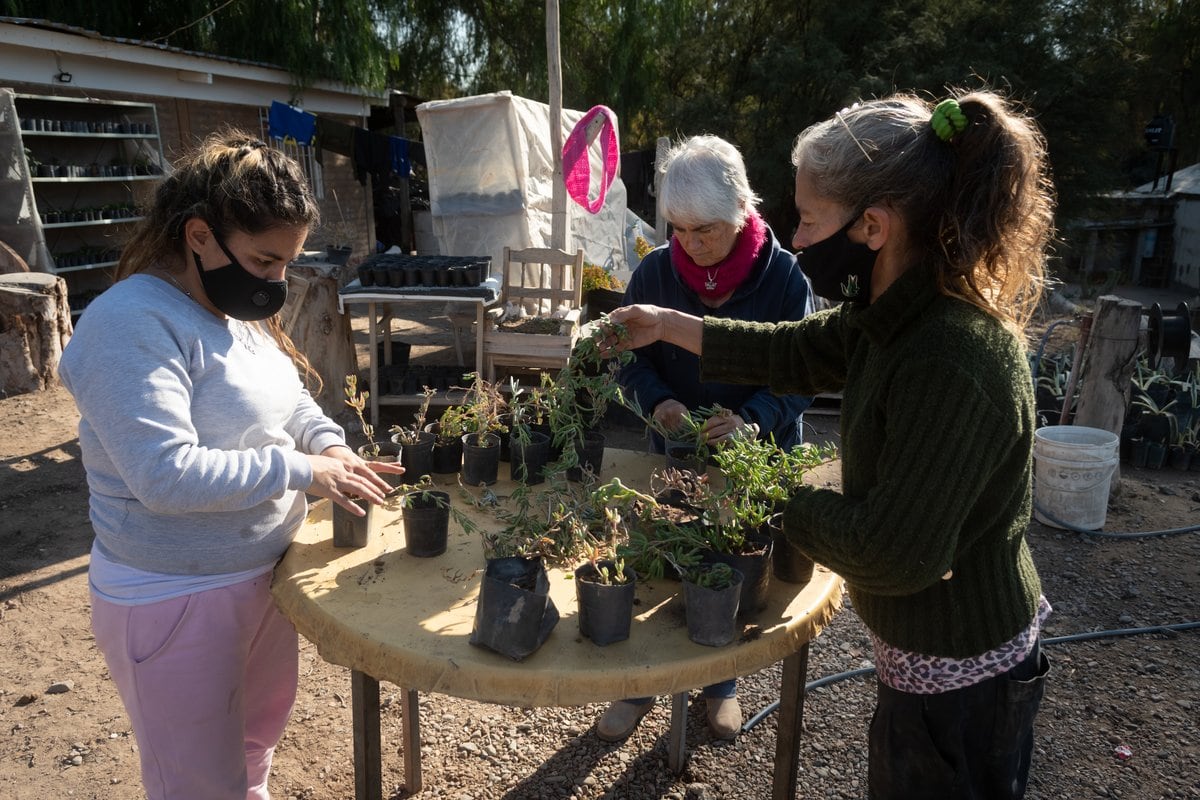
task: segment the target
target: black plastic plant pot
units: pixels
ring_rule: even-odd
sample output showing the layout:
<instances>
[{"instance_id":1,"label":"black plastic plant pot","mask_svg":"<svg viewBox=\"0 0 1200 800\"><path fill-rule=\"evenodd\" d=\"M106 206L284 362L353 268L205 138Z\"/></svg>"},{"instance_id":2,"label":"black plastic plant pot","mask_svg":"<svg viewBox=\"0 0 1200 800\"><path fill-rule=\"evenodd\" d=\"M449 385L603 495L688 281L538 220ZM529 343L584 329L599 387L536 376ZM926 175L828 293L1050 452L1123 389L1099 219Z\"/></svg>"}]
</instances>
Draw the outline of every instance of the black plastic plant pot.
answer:
<instances>
[{"instance_id":1,"label":"black plastic plant pot","mask_svg":"<svg viewBox=\"0 0 1200 800\"><path fill-rule=\"evenodd\" d=\"M698 475L703 475L706 471L705 459L698 455L696 446L689 443L666 441L665 445L666 465L669 468L691 471Z\"/></svg>"},{"instance_id":2,"label":"black plastic plant pot","mask_svg":"<svg viewBox=\"0 0 1200 800\"><path fill-rule=\"evenodd\" d=\"M477 441L477 434L468 434L463 437L463 462L461 474L463 483L472 486L490 485L496 483L498 475L500 435L489 433L483 435L482 440Z\"/></svg>"},{"instance_id":3,"label":"black plastic plant pot","mask_svg":"<svg viewBox=\"0 0 1200 800\"><path fill-rule=\"evenodd\" d=\"M421 431L416 434L416 443L407 443L399 440L400 434L394 434L391 440L399 445L401 464L406 468L402 478L405 484L413 484L418 482L423 475L429 475L433 473L433 449L436 437L432 433Z\"/></svg>"},{"instance_id":4,"label":"black plastic plant pot","mask_svg":"<svg viewBox=\"0 0 1200 800\"><path fill-rule=\"evenodd\" d=\"M599 647L628 639L632 622L637 573L628 567L623 568L628 580L622 584L605 584L598 582L600 574L598 567L606 567L610 572L616 567L612 561L606 560L595 564L587 563L574 570L580 633Z\"/></svg>"},{"instance_id":5,"label":"black plastic plant pot","mask_svg":"<svg viewBox=\"0 0 1200 800\"><path fill-rule=\"evenodd\" d=\"M586 471L598 476L602 468L606 439L604 434L598 431L585 431L582 447L577 441L575 447L579 465L568 469L567 476L570 481L581 482Z\"/></svg>"},{"instance_id":6,"label":"black plastic plant pot","mask_svg":"<svg viewBox=\"0 0 1200 800\"><path fill-rule=\"evenodd\" d=\"M434 557L446 552L448 541L448 530L450 511L450 498L448 493L441 491L415 491L406 495L402 514L408 555L423 558Z\"/></svg>"},{"instance_id":7,"label":"black plastic plant pot","mask_svg":"<svg viewBox=\"0 0 1200 800\"><path fill-rule=\"evenodd\" d=\"M545 467L550 457L550 440L547 435L534 431L527 432L528 443L510 437L510 475L512 480L522 482L527 485L535 485L545 482Z\"/></svg>"},{"instance_id":8,"label":"black plastic plant pot","mask_svg":"<svg viewBox=\"0 0 1200 800\"><path fill-rule=\"evenodd\" d=\"M738 634L739 626L737 618L743 576L735 570L733 583L727 588L716 590L700 586L687 580L683 582L686 621L689 639L698 644L714 647L724 646L732 642Z\"/></svg>"},{"instance_id":9,"label":"black plastic plant pot","mask_svg":"<svg viewBox=\"0 0 1200 800\"><path fill-rule=\"evenodd\" d=\"M375 506L358 500L360 507L365 506L367 514L362 517L357 516L337 504L332 504L332 510L333 546L340 548L360 548L367 545Z\"/></svg>"},{"instance_id":10,"label":"black plastic plant pot","mask_svg":"<svg viewBox=\"0 0 1200 800\"><path fill-rule=\"evenodd\" d=\"M440 435L440 423L431 423L425 427L425 431L432 433L436 437L432 452L433 464L432 469L435 474L452 474L457 473L461 470L463 455L463 445L461 437L446 438Z\"/></svg>"},{"instance_id":11,"label":"black plastic plant pot","mask_svg":"<svg viewBox=\"0 0 1200 800\"><path fill-rule=\"evenodd\" d=\"M398 463L400 459L401 447L393 442L376 442L377 453L369 453L370 445L360 446L357 451L359 457L367 461L386 463ZM385 480L393 489L402 485L404 481L404 474L382 473L378 475Z\"/></svg>"},{"instance_id":12,"label":"black plastic plant pot","mask_svg":"<svg viewBox=\"0 0 1200 800\"><path fill-rule=\"evenodd\" d=\"M482 578L473 629L469 639L470 644L486 648L517 661L521 660L535 651L544 643L559 620L559 613L549 595L549 581L540 558L509 557L489 560Z\"/></svg>"},{"instance_id":13,"label":"black plastic plant pot","mask_svg":"<svg viewBox=\"0 0 1200 800\"><path fill-rule=\"evenodd\" d=\"M504 434L500 436L501 441L500 448L500 461L509 462L511 458L509 447L510 441L510 435ZM506 430L511 431L513 424L511 414L505 413L500 416L500 423Z\"/></svg>"},{"instance_id":14,"label":"black plastic plant pot","mask_svg":"<svg viewBox=\"0 0 1200 800\"><path fill-rule=\"evenodd\" d=\"M761 537L756 531L746 537L748 546L756 547L755 552L743 553L729 553L710 551L704 553L702 559L703 563L726 563L743 575L739 612L743 616L751 615L765 608L768 600L769 585L772 569L772 540L768 537Z\"/></svg>"},{"instance_id":15,"label":"black plastic plant pot","mask_svg":"<svg viewBox=\"0 0 1200 800\"><path fill-rule=\"evenodd\" d=\"M357 268L357 273L361 285L365 287L372 286L375 284L375 277L372 268L365 266L361 266Z\"/></svg>"},{"instance_id":16,"label":"black plastic plant pot","mask_svg":"<svg viewBox=\"0 0 1200 800\"><path fill-rule=\"evenodd\" d=\"M815 562L786 537L781 526L773 525L771 529L772 552L771 559L773 577L784 582L794 584L807 584L811 579L815 566Z\"/></svg>"}]
</instances>

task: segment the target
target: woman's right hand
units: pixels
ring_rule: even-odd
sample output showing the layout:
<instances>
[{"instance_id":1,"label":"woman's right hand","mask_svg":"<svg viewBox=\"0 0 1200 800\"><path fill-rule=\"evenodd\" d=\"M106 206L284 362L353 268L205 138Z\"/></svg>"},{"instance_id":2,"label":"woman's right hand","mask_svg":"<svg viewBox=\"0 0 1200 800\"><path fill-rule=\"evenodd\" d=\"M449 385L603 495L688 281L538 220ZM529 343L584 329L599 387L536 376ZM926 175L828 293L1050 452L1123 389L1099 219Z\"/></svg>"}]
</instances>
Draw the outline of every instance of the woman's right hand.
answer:
<instances>
[{"instance_id":1,"label":"woman's right hand","mask_svg":"<svg viewBox=\"0 0 1200 800\"><path fill-rule=\"evenodd\" d=\"M616 309L608 315L608 321L624 326L628 337L618 338L615 331L609 329L601 347L602 351L613 353L644 347L660 340L679 346L696 354L700 354L703 326L703 319L673 309L647 304L637 304Z\"/></svg>"},{"instance_id":2,"label":"woman's right hand","mask_svg":"<svg viewBox=\"0 0 1200 800\"><path fill-rule=\"evenodd\" d=\"M327 455L307 455L313 472L313 480L306 492L331 500L357 516L364 516L366 511L355 503L352 499L361 499L376 505L385 501L385 494L390 487L364 462L347 449L343 448L350 458L344 458Z\"/></svg>"}]
</instances>

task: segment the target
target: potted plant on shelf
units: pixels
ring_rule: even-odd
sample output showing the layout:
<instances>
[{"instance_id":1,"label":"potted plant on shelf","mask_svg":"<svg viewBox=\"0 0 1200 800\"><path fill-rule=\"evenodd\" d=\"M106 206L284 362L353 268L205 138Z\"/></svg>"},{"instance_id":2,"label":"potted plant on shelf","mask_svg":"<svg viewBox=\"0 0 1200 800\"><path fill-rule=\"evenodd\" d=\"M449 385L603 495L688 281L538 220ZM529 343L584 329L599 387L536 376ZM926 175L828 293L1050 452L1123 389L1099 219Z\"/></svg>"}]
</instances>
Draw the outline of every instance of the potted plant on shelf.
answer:
<instances>
[{"instance_id":1,"label":"potted plant on shelf","mask_svg":"<svg viewBox=\"0 0 1200 800\"><path fill-rule=\"evenodd\" d=\"M682 577L686 620L689 639L698 644L715 647L727 645L735 639L739 631L737 619L743 577L740 572L727 564L718 562L702 564L685 570Z\"/></svg>"},{"instance_id":2,"label":"potted plant on shelf","mask_svg":"<svg viewBox=\"0 0 1200 800\"><path fill-rule=\"evenodd\" d=\"M436 391L427 385L423 390L422 401L414 415L414 421L408 426L394 425L389 429L392 441L399 446L401 462L405 469L404 477L406 483L415 483L425 476L434 472L433 451L436 439L434 434L425 430L428 411Z\"/></svg>"}]
</instances>

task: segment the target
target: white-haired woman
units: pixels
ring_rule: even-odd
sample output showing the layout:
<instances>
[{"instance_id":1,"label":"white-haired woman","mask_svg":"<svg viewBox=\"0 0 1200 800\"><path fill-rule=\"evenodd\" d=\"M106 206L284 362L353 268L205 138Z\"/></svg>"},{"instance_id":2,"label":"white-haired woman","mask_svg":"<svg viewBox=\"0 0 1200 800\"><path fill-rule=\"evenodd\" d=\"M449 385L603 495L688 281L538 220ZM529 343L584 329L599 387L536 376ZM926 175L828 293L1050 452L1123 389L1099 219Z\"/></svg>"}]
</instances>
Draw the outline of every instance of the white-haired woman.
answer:
<instances>
[{"instance_id":1,"label":"white-haired woman","mask_svg":"<svg viewBox=\"0 0 1200 800\"><path fill-rule=\"evenodd\" d=\"M659 190L661 210L674 230L669 242L646 255L633 275L625 292L624 304L651 304L698 316L761 322L797 321L812 310L811 292L794 256L784 249L755 209L759 199L750 186L742 156L734 145L714 135L689 137L671 149L665 158ZM699 360L693 353L665 342L654 342L635 351L635 359L621 371L620 382L655 420L668 429L676 428L688 412L718 404L734 413L712 417L704 424L709 441L718 443L743 428L764 439L771 437L785 449L800 443L801 414L812 400L802 395L774 395L766 386L701 380ZM717 738L733 738L741 727L741 713L736 696L736 680L731 679L704 688L709 727ZM608 742L628 737L653 705L653 698L634 698L613 703L597 722L597 735ZM665 443L657 433L652 435L652 448L661 453Z\"/></svg>"}]
</instances>

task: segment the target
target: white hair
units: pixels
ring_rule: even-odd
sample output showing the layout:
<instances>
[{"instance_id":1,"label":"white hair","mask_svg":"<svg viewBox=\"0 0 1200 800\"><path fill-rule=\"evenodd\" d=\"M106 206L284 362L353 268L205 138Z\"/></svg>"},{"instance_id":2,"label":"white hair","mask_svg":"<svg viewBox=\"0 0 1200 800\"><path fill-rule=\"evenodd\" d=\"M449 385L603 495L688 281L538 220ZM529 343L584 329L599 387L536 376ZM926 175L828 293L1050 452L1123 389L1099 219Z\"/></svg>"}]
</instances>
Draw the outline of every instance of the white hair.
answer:
<instances>
[{"instance_id":1,"label":"white hair","mask_svg":"<svg viewBox=\"0 0 1200 800\"><path fill-rule=\"evenodd\" d=\"M669 221L701 224L719 221L728 222L740 230L749 212L755 208L760 199L750 187L743 157L734 145L716 136L702 135L684 140L671 148L664 159L659 190L662 212Z\"/></svg>"}]
</instances>

